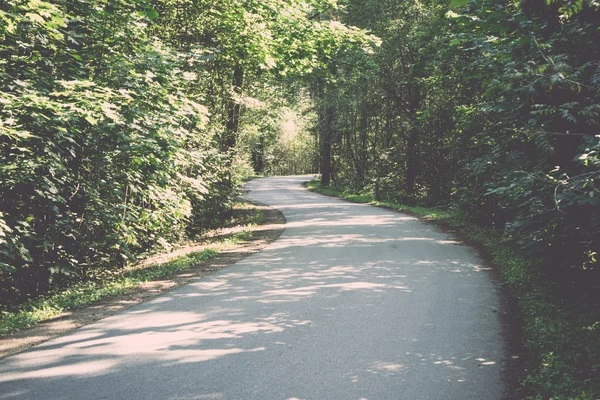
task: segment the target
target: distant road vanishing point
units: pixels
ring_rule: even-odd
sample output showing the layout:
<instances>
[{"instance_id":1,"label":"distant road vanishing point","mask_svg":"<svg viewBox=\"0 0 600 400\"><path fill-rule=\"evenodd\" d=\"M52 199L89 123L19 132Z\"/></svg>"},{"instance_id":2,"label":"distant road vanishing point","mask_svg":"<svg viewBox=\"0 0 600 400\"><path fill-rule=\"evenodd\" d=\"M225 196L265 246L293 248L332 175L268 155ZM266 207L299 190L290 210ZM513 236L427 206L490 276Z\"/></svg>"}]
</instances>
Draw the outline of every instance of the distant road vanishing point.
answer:
<instances>
[{"instance_id":1,"label":"distant road vanishing point","mask_svg":"<svg viewBox=\"0 0 600 400\"><path fill-rule=\"evenodd\" d=\"M262 178L248 183L249 198L279 209L288 220L283 235L266 249L224 269L164 295L40 345L31 350L0 361L0 399L62 399L85 400L98 399L189 400L212 399L275 400L310 399L319 400L446 399L502 399L504 395L503 368L506 356L499 314L500 301L497 288L474 251L432 226L407 215L366 205L355 204L309 192L301 186L308 176Z\"/></svg>"}]
</instances>

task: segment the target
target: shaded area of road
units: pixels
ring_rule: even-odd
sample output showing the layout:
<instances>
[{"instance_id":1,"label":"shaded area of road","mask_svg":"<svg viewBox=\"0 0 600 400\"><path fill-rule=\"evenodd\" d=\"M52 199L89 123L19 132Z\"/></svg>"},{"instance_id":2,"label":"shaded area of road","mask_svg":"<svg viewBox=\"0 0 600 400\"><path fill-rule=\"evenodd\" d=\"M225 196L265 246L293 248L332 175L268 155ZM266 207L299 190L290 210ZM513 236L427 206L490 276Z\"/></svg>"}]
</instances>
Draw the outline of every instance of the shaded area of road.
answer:
<instances>
[{"instance_id":1,"label":"shaded area of road","mask_svg":"<svg viewBox=\"0 0 600 400\"><path fill-rule=\"evenodd\" d=\"M497 290L473 250L456 243L450 236L405 215L364 205L353 204L311 193L300 186L305 176L261 179L248 183L249 197L282 210L288 222L281 238L266 249L230 267L119 314L0 362L0 399L279 399L502 399L501 369L505 358L500 323L496 312L499 305Z\"/></svg>"}]
</instances>

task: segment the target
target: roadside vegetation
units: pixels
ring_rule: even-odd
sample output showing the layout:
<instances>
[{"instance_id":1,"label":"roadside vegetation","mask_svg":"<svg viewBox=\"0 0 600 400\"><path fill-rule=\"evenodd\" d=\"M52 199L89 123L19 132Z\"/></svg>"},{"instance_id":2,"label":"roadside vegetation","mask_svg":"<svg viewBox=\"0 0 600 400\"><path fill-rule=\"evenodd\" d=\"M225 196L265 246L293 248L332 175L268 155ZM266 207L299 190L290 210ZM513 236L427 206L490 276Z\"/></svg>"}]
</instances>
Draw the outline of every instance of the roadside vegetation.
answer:
<instances>
[{"instance_id":1,"label":"roadside vegetation","mask_svg":"<svg viewBox=\"0 0 600 400\"><path fill-rule=\"evenodd\" d=\"M600 285L600 4L595 0L81 0L3 0L0 4L0 313L46 308L47 296L73 289L79 298L92 297L86 286L105 276L124 277L128 267L152 252L169 249L198 237L227 220L245 177L256 175L321 173L321 184L356 200L406 207L456 225L474 237L481 236L515 292L526 321L525 328L531 363L523 383L530 398L582 399L599 398Z\"/></svg>"},{"instance_id":2,"label":"roadside vegetation","mask_svg":"<svg viewBox=\"0 0 600 400\"><path fill-rule=\"evenodd\" d=\"M0 335L6 335L44 321L59 317L68 311L90 305L114 295L124 294L136 289L142 284L171 277L175 273L187 270L218 255L218 253L252 237L251 228L259 224L263 218L260 210L248 203L237 203L234 207L234 212L231 218L222 224L227 228L236 228L234 232L223 237L218 235L214 238L209 237L202 241L202 249L197 251L191 251L173 258L167 253L152 256L140 262L125 267L117 272L107 272L85 281L73 283L67 287L59 289L22 304L17 308L0 313ZM198 245L189 242L188 246Z\"/></svg>"},{"instance_id":3,"label":"roadside vegetation","mask_svg":"<svg viewBox=\"0 0 600 400\"><path fill-rule=\"evenodd\" d=\"M116 274L148 252L190 240L223 222L230 214L242 180L249 175L281 170L280 163L298 174L314 170L314 137L307 133L312 114L303 112L309 103L303 85L290 80L322 68L320 54L330 53L343 43L359 48L369 45L366 33L324 20L307 20L307 14L319 11L322 1L194 1L183 3L171 0L91 0L71 1L9 0L0 2L0 264L0 311L7 311L50 293L103 274ZM278 78L286 75L289 84Z\"/></svg>"}]
</instances>

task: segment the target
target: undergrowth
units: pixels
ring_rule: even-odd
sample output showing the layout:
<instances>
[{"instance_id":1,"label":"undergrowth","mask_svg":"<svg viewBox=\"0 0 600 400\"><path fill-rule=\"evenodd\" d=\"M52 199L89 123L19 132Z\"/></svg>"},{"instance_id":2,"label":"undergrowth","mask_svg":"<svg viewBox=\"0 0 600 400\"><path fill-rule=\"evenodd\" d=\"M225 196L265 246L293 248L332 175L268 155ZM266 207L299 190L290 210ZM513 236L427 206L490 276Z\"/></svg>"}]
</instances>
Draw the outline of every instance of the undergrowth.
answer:
<instances>
[{"instance_id":1,"label":"undergrowth","mask_svg":"<svg viewBox=\"0 0 600 400\"><path fill-rule=\"evenodd\" d=\"M213 258L222 250L231 245L250 239L253 235L249 227L258 225L264 216L258 208L246 203L236 203L235 208L243 210L242 216L233 219L235 225L249 228L235 233L231 237L212 242L210 247L197 252L184 255L163 263L125 268L119 275L104 275L100 278L88 281L76 283L70 286L22 304L18 309L0 312L0 335L6 335L57 317L70 310L85 307L111 296L131 292L144 283L167 278L178 272L189 269L202 262Z\"/></svg>"},{"instance_id":2,"label":"undergrowth","mask_svg":"<svg viewBox=\"0 0 600 400\"><path fill-rule=\"evenodd\" d=\"M600 399L600 312L561 295L560 283L547 273L540 261L526 256L516 249L500 232L479 226L476 221L460 211L411 206L385 201L376 201L371 193L354 193L343 187L322 187L318 181L311 181L306 185L309 190L359 203L366 203L407 213L451 228L469 242L484 250L499 270L501 280L510 288L510 292L518 305L523 323L523 338L527 353L527 370L521 383L527 399L578 399L585 400Z\"/></svg>"}]
</instances>

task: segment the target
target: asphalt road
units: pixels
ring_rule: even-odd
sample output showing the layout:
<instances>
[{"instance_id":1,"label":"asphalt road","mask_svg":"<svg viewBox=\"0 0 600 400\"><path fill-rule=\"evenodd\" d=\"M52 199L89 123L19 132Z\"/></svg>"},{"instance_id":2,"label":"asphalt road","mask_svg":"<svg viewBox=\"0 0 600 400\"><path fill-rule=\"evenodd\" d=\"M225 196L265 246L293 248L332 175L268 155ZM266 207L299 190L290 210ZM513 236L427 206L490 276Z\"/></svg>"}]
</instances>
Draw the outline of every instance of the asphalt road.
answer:
<instances>
[{"instance_id":1,"label":"asphalt road","mask_svg":"<svg viewBox=\"0 0 600 400\"><path fill-rule=\"evenodd\" d=\"M353 204L307 192L300 184L308 177L287 177L256 180L249 183L249 197L280 209L288 220L283 235L265 250L216 273L137 306L0 362L0 399L125 399L196 400L203 399L286 400L299 399L334 400L423 399L499 399L503 398L502 366L506 357L498 313L499 297L495 286L474 250L455 242L451 236L406 215L364 205Z\"/></svg>"}]
</instances>

